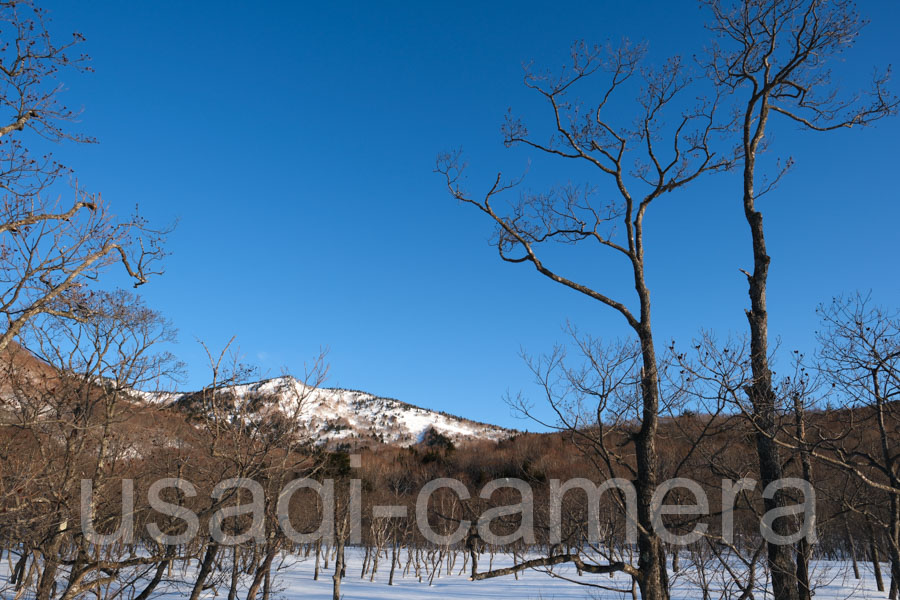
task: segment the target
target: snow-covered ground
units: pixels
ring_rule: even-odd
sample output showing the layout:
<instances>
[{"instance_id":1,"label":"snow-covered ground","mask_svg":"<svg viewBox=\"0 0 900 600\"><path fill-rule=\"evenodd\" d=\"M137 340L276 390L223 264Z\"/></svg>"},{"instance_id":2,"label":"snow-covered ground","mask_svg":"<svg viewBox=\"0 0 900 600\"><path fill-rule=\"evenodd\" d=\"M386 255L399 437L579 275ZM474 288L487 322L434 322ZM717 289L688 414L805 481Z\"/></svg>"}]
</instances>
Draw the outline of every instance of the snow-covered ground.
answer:
<instances>
[{"instance_id":1,"label":"snow-covered ground","mask_svg":"<svg viewBox=\"0 0 900 600\"><path fill-rule=\"evenodd\" d=\"M620 573L611 579L608 575L587 575L579 577L573 567L554 567L554 573L573 579L569 582L538 571L521 571L517 580L513 575L473 582L468 580L467 573L458 573L463 565L460 557L452 576L443 574L429 585L426 578L421 583L411 574L404 578L396 578L393 586L387 586L389 564L381 564L373 582L359 578L363 556L355 550L348 550L348 563L347 576L342 583L341 592L344 598L373 600L399 598L413 600L444 600L470 598L478 599L563 600L576 599L621 600L631 595L581 585L573 581L630 589L630 578ZM815 591L816 600L858 600L887 598L887 593L876 592L874 577L868 565L860 564L862 580L855 581L850 564L821 561L813 566L813 576L818 586ZM312 561L294 564L281 573L278 580L281 598L292 599L306 598L327 600L333 596L331 576L312 582ZM672 600L699 600L703 597L689 571L682 570L680 577L670 574L675 580L672 592ZM512 565L510 556L497 556L494 561L494 568ZM483 556L480 565L483 570L487 565L487 556ZM883 564L883 573L889 573L889 565ZM757 600L762 600L762 595L756 594ZM890 584L887 574L885 584Z\"/></svg>"},{"instance_id":2,"label":"snow-covered ground","mask_svg":"<svg viewBox=\"0 0 900 600\"><path fill-rule=\"evenodd\" d=\"M384 600L397 598L407 600L451 600L467 598L490 600L564 600L585 599L608 600L630 598L630 593L625 594L582 585L550 576L544 572L526 571L520 573L518 579L508 576L474 582L468 581L466 573L461 573L462 559L457 560L452 576L444 572L429 585L423 571L423 581L419 582L412 572L403 578L399 566L393 586L387 586L389 561L382 561L374 580L361 579L362 552L354 548L347 548L348 567L341 588L341 596L347 599ZM816 600L861 600L887 598L887 593L876 592L871 565L860 562L862 580L854 580L849 563L818 561L812 566ZM273 598L324 600L332 598L332 570L323 570L318 581L313 581L313 560L286 556L276 567ZM693 579L695 574L685 564L679 575L669 574L674 580L672 600L700 600L703 596ZM630 588L629 579L620 573L611 578L605 575L586 575L580 578L571 567L555 567L554 573L582 583L589 583L612 587ZM174 600L187 597L191 572L183 572L176 568L156 598ZM9 566L5 558L0 566L0 596L5 597L8 591L3 589L8 578ZM217 589L211 589L201 597L207 600L227 596L227 582ZM496 555L493 564L495 568L512 564L509 556ZM481 562L482 568L487 568L488 556L484 555ZM720 599L719 593L713 593L710 598ZM762 600L762 594L756 592L755 599ZM885 563L884 574L890 573ZM885 584L890 584L887 574Z\"/></svg>"}]
</instances>

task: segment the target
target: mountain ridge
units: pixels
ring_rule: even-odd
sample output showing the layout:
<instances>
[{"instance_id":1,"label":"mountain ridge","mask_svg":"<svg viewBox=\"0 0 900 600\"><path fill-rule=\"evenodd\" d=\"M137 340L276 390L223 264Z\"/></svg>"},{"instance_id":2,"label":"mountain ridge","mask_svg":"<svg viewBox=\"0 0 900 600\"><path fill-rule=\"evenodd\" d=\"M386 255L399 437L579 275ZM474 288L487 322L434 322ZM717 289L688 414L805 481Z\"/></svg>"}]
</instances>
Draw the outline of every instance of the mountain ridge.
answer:
<instances>
[{"instance_id":1,"label":"mountain ridge","mask_svg":"<svg viewBox=\"0 0 900 600\"><path fill-rule=\"evenodd\" d=\"M241 384L222 386L216 391L230 393L237 408L252 411L278 410L299 420L303 432L320 445L345 449L382 444L400 446L412 446L426 441L430 432L440 434L455 444L483 440L499 441L513 436L517 431L427 408L393 398L378 396L364 391L344 388L311 387L288 375ZM157 393L139 391L139 396L150 403L184 408L202 391ZM270 402L254 401L266 397Z\"/></svg>"}]
</instances>

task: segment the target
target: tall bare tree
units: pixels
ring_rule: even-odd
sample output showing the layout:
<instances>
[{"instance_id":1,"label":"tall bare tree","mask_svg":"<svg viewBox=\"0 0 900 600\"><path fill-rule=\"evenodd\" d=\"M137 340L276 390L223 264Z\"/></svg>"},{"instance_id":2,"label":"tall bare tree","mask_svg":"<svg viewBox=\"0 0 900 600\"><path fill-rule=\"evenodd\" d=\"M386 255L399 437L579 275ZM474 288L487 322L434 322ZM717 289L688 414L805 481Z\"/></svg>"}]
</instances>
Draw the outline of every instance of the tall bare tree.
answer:
<instances>
[{"instance_id":1,"label":"tall bare tree","mask_svg":"<svg viewBox=\"0 0 900 600\"><path fill-rule=\"evenodd\" d=\"M611 183L611 197L601 196L594 187L569 185L542 193L523 193L508 212L496 205L497 196L516 186L519 181L504 181L500 173L482 198L470 195L462 185L463 167L459 153L440 155L436 170L444 176L451 196L483 213L496 227L494 243L503 261L533 266L538 273L617 312L634 332L640 355L640 416L631 437L636 457L636 486L638 495L639 557L635 575L645 600L667 599L663 547L652 528L651 501L658 479L656 435L659 417L659 379L652 327L650 290L645 277L644 235L646 214L653 202L665 194L682 188L704 174L730 168L737 161L735 152L716 155L711 149L717 135L731 123L720 121L716 95L689 107L683 97L692 82L679 58L672 58L659 69L641 69L646 47L625 44L617 48L592 47L579 42L572 49L571 64L558 75L540 74L526 68L525 85L545 101L549 111L550 132L546 139L532 134L522 121L509 116L502 129L506 146L521 145L548 155L589 165ZM605 258L622 259L620 275L629 279L636 290L633 299L614 298L606 293L606 286L595 286L565 274L544 254L547 246L554 243L569 245L593 244L606 264ZM636 118L617 125L611 118L612 104L637 81ZM606 76L594 103L588 106L570 100L572 92L594 76ZM611 277L615 270L611 267L603 274Z\"/></svg>"},{"instance_id":2,"label":"tall bare tree","mask_svg":"<svg viewBox=\"0 0 900 600\"><path fill-rule=\"evenodd\" d=\"M819 132L867 125L896 113L898 100L885 89L889 72L875 76L870 90L864 95L840 96L831 77L830 64L855 41L864 23L849 0L702 0L712 14L710 29L717 37L708 56L708 74L721 90L732 92L741 122L740 135L743 152L742 207L750 230L753 253L753 270L747 274L750 309L746 312L749 323L753 380L747 391L754 409L753 418L758 431L756 443L763 486L782 477L781 455L774 439L776 431L776 399L769 362L767 286L770 259L767 250L762 213L757 201L774 187L794 161L789 158L768 181L759 176L758 155L767 148L766 132L772 116L786 118L790 123ZM793 600L799 596L791 547L770 544L768 550L774 595L779 600ZM784 506L786 499L782 491L766 502L769 509ZM776 533L783 534L788 523L783 519L776 523Z\"/></svg>"}]
</instances>

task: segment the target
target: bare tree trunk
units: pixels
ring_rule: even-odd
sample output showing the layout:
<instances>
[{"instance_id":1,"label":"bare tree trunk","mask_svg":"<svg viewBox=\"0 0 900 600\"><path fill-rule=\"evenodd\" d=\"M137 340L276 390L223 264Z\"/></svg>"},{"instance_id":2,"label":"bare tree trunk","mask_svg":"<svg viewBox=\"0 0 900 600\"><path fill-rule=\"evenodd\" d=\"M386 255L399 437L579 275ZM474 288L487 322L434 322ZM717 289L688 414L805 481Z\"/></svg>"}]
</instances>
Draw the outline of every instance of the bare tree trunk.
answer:
<instances>
[{"instance_id":1,"label":"bare tree trunk","mask_svg":"<svg viewBox=\"0 0 900 600\"><path fill-rule=\"evenodd\" d=\"M210 541L206 548L206 552L203 559L194 585L190 596L190 600L197 600L203 590L206 581L210 573L219 548L218 544Z\"/></svg>"},{"instance_id":2,"label":"bare tree trunk","mask_svg":"<svg viewBox=\"0 0 900 600\"><path fill-rule=\"evenodd\" d=\"M892 495L890 500L891 514L891 524L889 530L889 551L891 562L891 587L890 598L896 600L898 592L898 580L900 580L900 498L896 495ZM893 482L896 486L898 482L896 477L892 475Z\"/></svg>"},{"instance_id":3,"label":"bare tree trunk","mask_svg":"<svg viewBox=\"0 0 900 600\"><path fill-rule=\"evenodd\" d=\"M364 579L368 569L368 565L370 558L370 547L367 545L365 549L364 559L362 565L360 579Z\"/></svg>"},{"instance_id":4,"label":"bare tree trunk","mask_svg":"<svg viewBox=\"0 0 900 600\"><path fill-rule=\"evenodd\" d=\"M336 550L334 566L333 583L333 600L341 600L340 589L341 585L341 581L344 575L345 570L344 565L344 543L343 536L339 534L336 541Z\"/></svg>"},{"instance_id":5,"label":"bare tree trunk","mask_svg":"<svg viewBox=\"0 0 900 600\"><path fill-rule=\"evenodd\" d=\"M800 444L800 454L803 478L812 486L813 481L812 469L809 450L806 441L805 412L804 399L799 393L794 395L794 405L795 421L797 438ZM811 558L812 550L807 538L803 537L797 543L796 563L797 569L796 573L798 582L798 594L799 600L812 600L812 594L809 576L809 562Z\"/></svg>"},{"instance_id":6,"label":"bare tree trunk","mask_svg":"<svg viewBox=\"0 0 900 600\"><path fill-rule=\"evenodd\" d=\"M27 564L27 560L30 553L29 549L23 549L23 552L12 571L12 575L9 582L15 584L15 589L19 590L23 583L25 578L25 568Z\"/></svg>"},{"instance_id":7,"label":"bare tree trunk","mask_svg":"<svg viewBox=\"0 0 900 600\"><path fill-rule=\"evenodd\" d=\"M856 553L856 549L853 536L850 531L849 527L845 520L845 532L848 542L854 577L856 580L860 580L860 573Z\"/></svg>"},{"instance_id":8,"label":"bare tree trunk","mask_svg":"<svg viewBox=\"0 0 900 600\"><path fill-rule=\"evenodd\" d=\"M229 589L228 600L236 600L237 596L237 590L240 577L240 556L239 547L236 543L233 548L233 560L231 580Z\"/></svg>"},{"instance_id":9,"label":"bare tree trunk","mask_svg":"<svg viewBox=\"0 0 900 600\"><path fill-rule=\"evenodd\" d=\"M32 560L27 572L28 573L23 572L19 579L16 580L15 595L13 600L21 600L25 594L29 586L37 564L36 560Z\"/></svg>"},{"instance_id":10,"label":"bare tree trunk","mask_svg":"<svg viewBox=\"0 0 900 600\"><path fill-rule=\"evenodd\" d=\"M885 590L881 568L880 559L880 555L877 542L873 534L870 540L870 550L877 590L882 593Z\"/></svg>"},{"instance_id":11,"label":"bare tree trunk","mask_svg":"<svg viewBox=\"0 0 900 600\"><path fill-rule=\"evenodd\" d=\"M398 561L397 550L397 544L395 540L392 546L391 561L391 565L388 584L392 586L393 584L394 577L396 565Z\"/></svg>"},{"instance_id":12,"label":"bare tree trunk","mask_svg":"<svg viewBox=\"0 0 900 600\"><path fill-rule=\"evenodd\" d=\"M378 548L376 547L372 560L370 578L370 582L373 581L377 571L379 559L379 555L380 553Z\"/></svg>"},{"instance_id":13,"label":"bare tree trunk","mask_svg":"<svg viewBox=\"0 0 900 600\"><path fill-rule=\"evenodd\" d=\"M809 562L811 554L811 547L806 539L803 538L797 542L797 570L798 590L799 600L812 600L811 586L809 576Z\"/></svg>"},{"instance_id":14,"label":"bare tree trunk","mask_svg":"<svg viewBox=\"0 0 900 600\"><path fill-rule=\"evenodd\" d=\"M834 98L836 84L830 79L829 60L838 60L844 50L852 45L863 25L852 3L811 0L772 3L743 0L731 3L705 0L714 18L709 26L720 34L724 46L713 51L707 64L714 84L728 94L740 89L747 91L745 104L737 105L740 130L740 154L743 161L742 206L751 237L753 257L753 272L747 274L750 308L746 313L749 322L752 382L744 388L752 408L750 418L756 430L756 445L762 486L766 486L784 477L779 448L775 441L777 426L776 397L769 360L767 298L767 283L770 258L767 252L762 215L756 203L759 197L771 190L790 165L779 166L776 174L756 190L756 161L758 152L767 148L765 137L770 116L775 114L809 130L829 131L871 123L894 114L897 107L897 99L881 90L884 80L876 78L869 93L875 102L859 100L855 97ZM799 592L793 548L772 542L766 546L775 600L797 600ZM766 512L786 507L790 497L780 489L773 498L763 499ZM818 93L828 96L841 111L824 110L821 104L816 108L807 100ZM792 527L791 518L773 521L774 534L786 536ZM814 117L804 112L811 107Z\"/></svg>"},{"instance_id":15,"label":"bare tree trunk","mask_svg":"<svg viewBox=\"0 0 900 600\"><path fill-rule=\"evenodd\" d=\"M134 600L147 600L158 586L164 575L166 570L171 563L171 558L163 560L158 564L156 570L152 579L141 592L141 593L134 597Z\"/></svg>"},{"instance_id":16,"label":"bare tree trunk","mask_svg":"<svg viewBox=\"0 0 900 600\"><path fill-rule=\"evenodd\" d=\"M41 573L38 583L38 588L36 591L35 600L50 600L54 592L56 585L56 576L59 564L57 557L61 543L58 534L56 540L50 543L48 551L44 556L44 567Z\"/></svg>"},{"instance_id":17,"label":"bare tree trunk","mask_svg":"<svg viewBox=\"0 0 900 600\"><path fill-rule=\"evenodd\" d=\"M429 586L433 585L433 581L437 573L440 571L443 557L443 549L437 556L435 561L434 553L432 553L432 560L431 571L428 582Z\"/></svg>"},{"instance_id":18,"label":"bare tree trunk","mask_svg":"<svg viewBox=\"0 0 900 600\"><path fill-rule=\"evenodd\" d=\"M655 351L651 332L649 292L643 284L643 274L640 275L638 290L641 301L641 324L639 332L643 363L641 374L642 414L641 428L635 437L635 447L637 467L637 477L635 484L637 494L638 538L638 569L640 573L638 582L643 600L668 600L668 582L664 548L653 527L653 510L652 499L658 483L658 461L656 443L658 422L659 386Z\"/></svg>"},{"instance_id":19,"label":"bare tree trunk","mask_svg":"<svg viewBox=\"0 0 900 600\"><path fill-rule=\"evenodd\" d=\"M315 554L314 575L313 580L317 581L319 577L320 558L321 552L321 540L317 540L315 544Z\"/></svg>"},{"instance_id":20,"label":"bare tree trunk","mask_svg":"<svg viewBox=\"0 0 900 600\"><path fill-rule=\"evenodd\" d=\"M774 439L777 431L776 412L776 396L773 386L768 354L767 278L770 258L767 254L762 214L755 209L754 183L756 151L763 134L769 110L764 98L754 133L754 112L752 103L745 114L744 129L745 150L743 203L745 215L751 234L754 266L752 275L748 276L748 289L751 307L746 313L750 329L752 383L746 390L753 409L752 419L757 430L755 435L762 487L784 478L779 448ZM798 588L795 563L790 545L768 543L767 552L775 600L798 600ZM787 506L784 490L779 490L771 498L763 499L766 512ZM776 519L773 524L774 533L783 536L788 535L788 519Z\"/></svg>"},{"instance_id":21,"label":"bare tree trunk","mask_svg":"<svg viewBox=\"0 0 900 600\"><path fill-rule=\"evenodd\" d=\"M266 574L270 571L272 562L277 553L278 547L274 542L270 542L270 546L263 561L258 567L255 573L254 578L248 590L247 596L247 600L255 600L257 594L262 584Z\"/></svg>"}]
</instances>

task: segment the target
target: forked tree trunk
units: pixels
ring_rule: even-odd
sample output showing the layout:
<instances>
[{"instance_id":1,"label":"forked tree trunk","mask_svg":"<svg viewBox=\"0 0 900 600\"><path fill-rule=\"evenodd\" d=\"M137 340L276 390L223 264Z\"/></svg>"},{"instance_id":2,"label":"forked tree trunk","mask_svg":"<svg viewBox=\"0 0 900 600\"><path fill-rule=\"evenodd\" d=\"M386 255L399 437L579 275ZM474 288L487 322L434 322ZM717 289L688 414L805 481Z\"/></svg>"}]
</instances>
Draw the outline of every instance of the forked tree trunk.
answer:
<instances>
[{"instance_id":1,"label":"forked tree trunk","mask_svg":"<svg viewBox=\"0 0 900 600\"><path fill-rule=\"evenodd\" d=\"M271 569L272 562L278 550L278 545L274 542L270 542L270 546L262 562L257 568L252 582L248 590L247 596L247 600L255 600L259 590L267 574Z\"/></svg>"}]
</instances>

